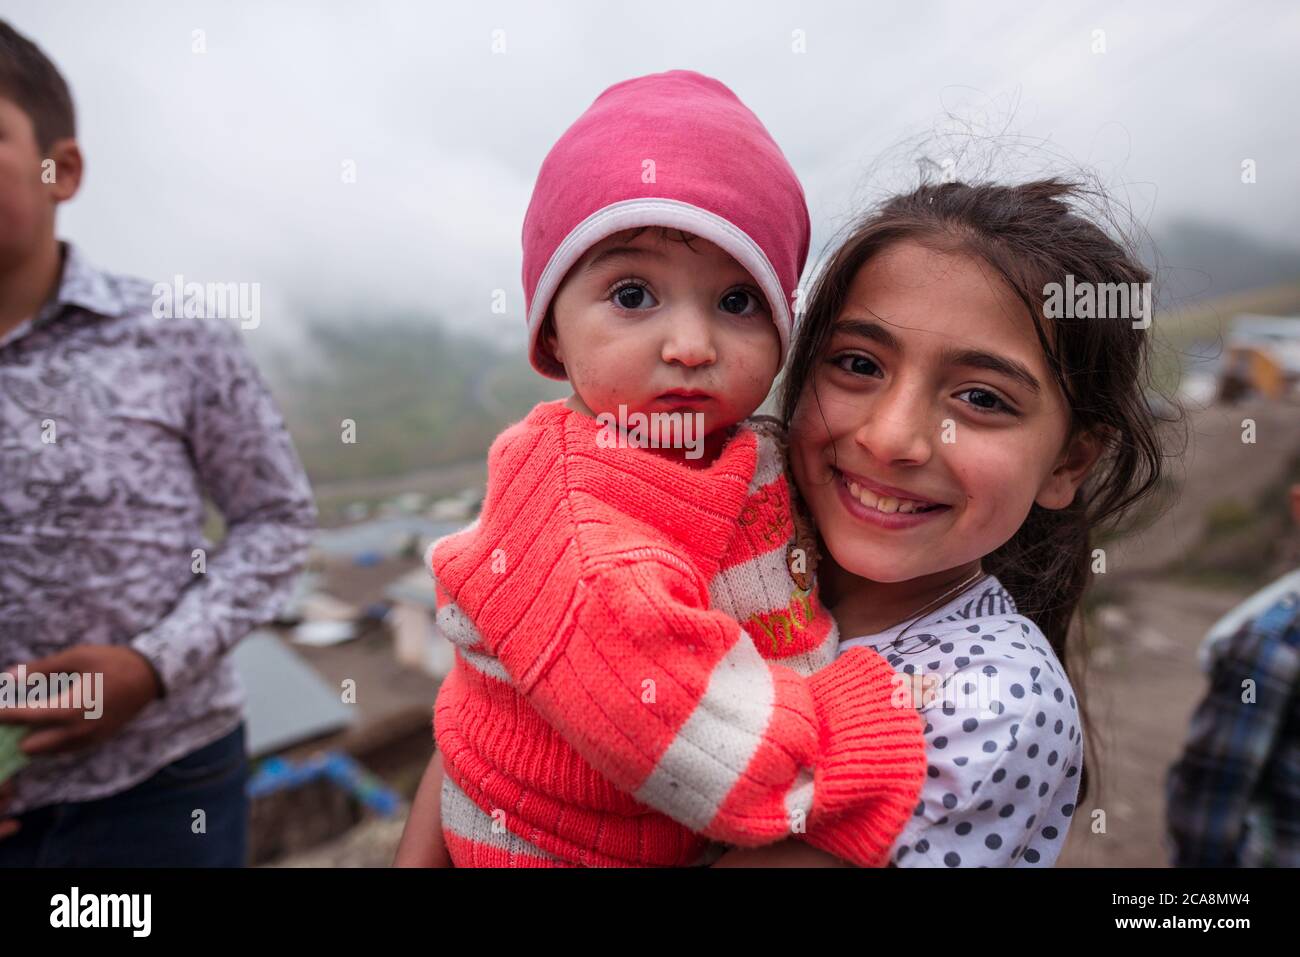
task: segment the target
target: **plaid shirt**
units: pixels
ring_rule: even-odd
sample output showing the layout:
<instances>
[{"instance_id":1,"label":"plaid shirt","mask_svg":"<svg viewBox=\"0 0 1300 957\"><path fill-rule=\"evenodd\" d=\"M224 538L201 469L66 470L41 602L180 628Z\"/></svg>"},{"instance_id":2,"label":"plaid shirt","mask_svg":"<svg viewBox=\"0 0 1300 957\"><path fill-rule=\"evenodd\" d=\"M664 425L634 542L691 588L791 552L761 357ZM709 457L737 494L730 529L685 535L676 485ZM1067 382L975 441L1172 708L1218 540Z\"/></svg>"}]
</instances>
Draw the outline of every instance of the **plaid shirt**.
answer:
<instances>
[{"instance_id":1,"label":"plaid shirt","mask_svg":"<svg viewBox=\"0 0 1300 957\"><path fill-rule=\"evenodd\" d=\"M1293 589L1210 648L1210 689L1192 717L1189 740L1181 759L1170 769L1167 785L1169 834L1174 846L1174 866L1300 866L1300 589Z\"/></svg>"}]
</instances>

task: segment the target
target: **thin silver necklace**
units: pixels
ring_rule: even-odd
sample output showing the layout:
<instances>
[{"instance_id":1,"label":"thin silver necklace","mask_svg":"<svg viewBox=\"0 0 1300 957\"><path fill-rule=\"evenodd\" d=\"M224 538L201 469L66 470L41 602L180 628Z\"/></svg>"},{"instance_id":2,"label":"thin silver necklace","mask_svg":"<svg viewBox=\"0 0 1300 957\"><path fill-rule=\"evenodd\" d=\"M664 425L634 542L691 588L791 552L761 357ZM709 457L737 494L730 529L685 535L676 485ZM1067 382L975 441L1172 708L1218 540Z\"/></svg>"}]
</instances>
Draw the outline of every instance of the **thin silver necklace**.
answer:
<instances>
[{"instance_id":1,"label":"thin silver necklace","mask_svg":"<svg viewBox=\"0 0 1300 957\"><path fill-rule=\"evenodd\" d=\"M903 629L890 643L896 646L906 635L909 629L915 625L931 610L942 605L980 582L989 576L980 567L975 572L962 582L945 592L922 607Z\"/></svg>"}]
</instances>

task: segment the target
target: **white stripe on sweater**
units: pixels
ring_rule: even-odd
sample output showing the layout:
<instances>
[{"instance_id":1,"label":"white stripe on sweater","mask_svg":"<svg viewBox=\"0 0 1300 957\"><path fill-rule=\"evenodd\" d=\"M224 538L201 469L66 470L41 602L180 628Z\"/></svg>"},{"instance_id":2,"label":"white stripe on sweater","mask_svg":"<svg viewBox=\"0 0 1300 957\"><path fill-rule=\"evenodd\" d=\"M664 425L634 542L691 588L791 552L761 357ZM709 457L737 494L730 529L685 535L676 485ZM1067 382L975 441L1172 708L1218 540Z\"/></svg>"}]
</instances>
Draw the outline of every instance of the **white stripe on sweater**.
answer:
<instances>
[{"instance_id":1,"label":"white stripe on sweater","mask_svg":"<svg viewBox=\"0 0 1300 957\"><path fill-rule=\"evenodd\" d=\"M757 444L756 468L748 487L749 496L754 495L758 490L780 478L784 471L785 463L780 449L775 440L761 432L756 432Z\"/></svg>"},{"instance_id":2,"label":"white stripe on sweater","mask_svg":"<svg viewBox=\"0 0 1300 957\"><path fill-rule=\"evenodd\" d=\"M503 811L501 824L485 812L448 776L444 775L441 799L442 824L445 829L461 838L503 850L513 855L528 855L556 861L556 856L511 833L505 825L509 821Z\"/></svg>"},{"instance_id":3,"label":"white stripe on sweater","mask_svg":"<svg viewBox=\"0 0 1300 957\"><path fill-rule=\"evenodd\" d=\"M743 631L738 630L737 640L714 668L706 691L653 770L634 796L694 831L701 832L715 819L719 809L757 752L773 716L776 691L768 665Z\"/></svg>"}]
</instances>

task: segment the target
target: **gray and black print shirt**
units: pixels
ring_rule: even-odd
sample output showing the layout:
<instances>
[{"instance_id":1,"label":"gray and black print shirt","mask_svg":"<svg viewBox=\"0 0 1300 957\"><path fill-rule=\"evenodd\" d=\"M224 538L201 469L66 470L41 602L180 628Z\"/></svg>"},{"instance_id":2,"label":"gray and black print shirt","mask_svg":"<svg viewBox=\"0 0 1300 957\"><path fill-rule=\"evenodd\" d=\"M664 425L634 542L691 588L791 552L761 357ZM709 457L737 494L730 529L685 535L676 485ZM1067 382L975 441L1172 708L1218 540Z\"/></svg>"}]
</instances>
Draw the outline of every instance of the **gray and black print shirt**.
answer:
<instances>
[{"instance_id":1,"label":"gray and black print shirt","mask_svg":"<svg viewBox=\"0 0 1300 957\"><path fill-rule=\"evenodd\" d=\"M82 644L127 645L141 652L160 675L165 691L107 742L91 750L36 758L15 777L14 813L42 805L102 797L130 788L170 762L228 733L240 722L244 698L226 654L250 629L276 614L304 561L317 519L310 486L275 403L234 326L220 319L154 317L152 283L99 272L66 242L60 289L41 311L0 340L0 667L30 661ZM227 537L215 548L204 536L205 492L225 518ZM202 549L207 565L197 572L194 549Z\"/></svg>"}]
</instances>

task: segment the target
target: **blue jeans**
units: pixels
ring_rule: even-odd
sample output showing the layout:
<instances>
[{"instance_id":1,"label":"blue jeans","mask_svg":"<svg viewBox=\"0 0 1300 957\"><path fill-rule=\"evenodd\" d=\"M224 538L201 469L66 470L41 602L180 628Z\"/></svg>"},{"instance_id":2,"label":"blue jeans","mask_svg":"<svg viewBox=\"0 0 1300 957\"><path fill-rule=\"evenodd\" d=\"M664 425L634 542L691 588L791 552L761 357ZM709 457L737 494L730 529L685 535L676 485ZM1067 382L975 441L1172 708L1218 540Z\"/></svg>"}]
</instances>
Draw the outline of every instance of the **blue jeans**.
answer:
<instances>
[{"instance_id":1,"label":"blue jeans","mask_svg":"<svg viewBox=\"0 0 1300 957\"><path fill-rule=\"evenodd\" d=\"M40 807L18 815L20 831L0 841L0 867L242 867L246 862L249 802L245 789L248 769L243 723L231 733L167 765L145 781L125 791L101 799ZM205 832L196 833L197 809L205 812Z\"/></svg>"}]
</instances>

